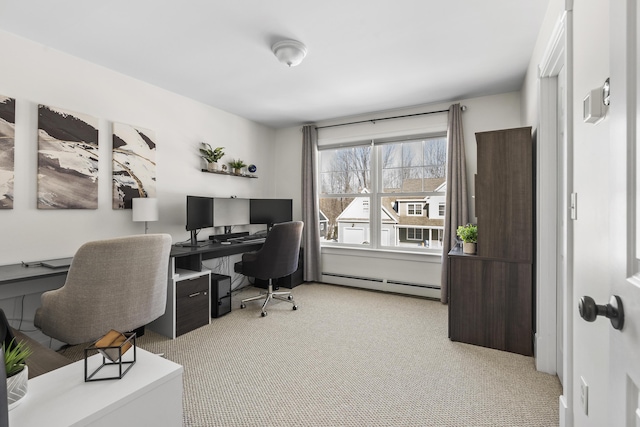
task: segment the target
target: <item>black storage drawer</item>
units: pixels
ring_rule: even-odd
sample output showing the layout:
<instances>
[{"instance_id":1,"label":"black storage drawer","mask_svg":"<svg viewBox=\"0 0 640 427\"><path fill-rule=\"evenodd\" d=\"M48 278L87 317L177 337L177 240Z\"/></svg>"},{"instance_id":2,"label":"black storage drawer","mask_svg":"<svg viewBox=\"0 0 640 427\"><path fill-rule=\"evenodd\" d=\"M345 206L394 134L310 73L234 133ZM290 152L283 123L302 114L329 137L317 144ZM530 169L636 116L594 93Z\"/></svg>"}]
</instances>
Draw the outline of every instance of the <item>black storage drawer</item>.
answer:
<instances>
[{"instance_id":1,"label":"black storage drawer","mask_svg":"<svg viewBox=\"0 0 640 427\"><path fill-rule=\"evenodd\" d=\"M176 337L202 326L207 325L209 321L209 276L205 275L196 278L178 281L176 284Z\"/></svg>"}]
</instances>

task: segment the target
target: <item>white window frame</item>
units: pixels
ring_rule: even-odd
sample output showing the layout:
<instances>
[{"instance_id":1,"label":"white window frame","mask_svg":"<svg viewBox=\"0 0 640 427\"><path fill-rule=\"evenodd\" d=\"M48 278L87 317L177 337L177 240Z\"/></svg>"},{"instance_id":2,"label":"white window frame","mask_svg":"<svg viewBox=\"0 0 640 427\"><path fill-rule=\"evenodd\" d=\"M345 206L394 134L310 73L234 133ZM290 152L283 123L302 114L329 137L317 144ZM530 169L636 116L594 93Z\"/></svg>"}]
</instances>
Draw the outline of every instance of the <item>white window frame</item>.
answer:
<instances>
[{"instance_id":1,"label":"white window frame","mask_svg":"<svg viewBox=\"0 0 640 427\"><path fill-rule=\"evenodd\" d=\"M407 216L423 216L423 205L424 204L420 203L410 202L412 203L407 203ZM411 208L413 208L413 213L410 212ZM420 211L419 213L415 212L419 210Z\"/></svg>"},{"instance_id":2,"label":"white window frame","mask_svg":"<svg viewBox=\"0 0 640 427\"><path fill-rule=\"evenodd\" d=\"M364 244L357 245L328 241L321 241L321 247L335 247L355 249L379 250L393 252L412 252L439 255L443 252L441 248L434 249L427 246L417 245L414 247L380 245L383 225L381 215L383 197L411 197L417 199L424 199L429 196L437 196L442 194L437 192L381 193L382 183L381 146L388 143L396 143L435 138L446 138L446 132L435 132L431 134L410 136L399 138L389 138L385 140L355 141L350 143L326 144L321 145L318 149L320 153L325 150L368 145L372 146L369 172L370 174L371 188L368 193L318 194L319 198L348 198L367 197L369 209L369 240ZM423 216L425 209L421 203L421 214L411 216ZM318 176L320 176L321 161L318 161Z\"/></svg>"}]
</instances>

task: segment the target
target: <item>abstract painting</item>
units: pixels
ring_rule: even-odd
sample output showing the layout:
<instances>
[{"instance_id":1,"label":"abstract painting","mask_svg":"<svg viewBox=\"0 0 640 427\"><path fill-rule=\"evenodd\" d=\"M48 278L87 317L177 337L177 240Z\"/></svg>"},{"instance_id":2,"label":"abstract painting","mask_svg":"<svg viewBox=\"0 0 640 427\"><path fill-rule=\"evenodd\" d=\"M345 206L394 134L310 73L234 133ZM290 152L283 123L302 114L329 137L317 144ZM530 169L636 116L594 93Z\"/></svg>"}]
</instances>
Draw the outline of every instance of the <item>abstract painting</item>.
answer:
<instances>
[{"instance_id":1,"label":"abstract painting","mask_svg":"<svg viewBox=\"0 0 640 427\"><path fill-rule=\"evenodd\" d=\"M38 199L37 208L42 209L98 209L98 119L87 115L67 111L39 104L38 119Z\"/></svg>"},{"instance_id":2,"label":"abstract painting","mask_svg":"<svg viewBox=\"0 0 640 427\"><path fill-rule=\"evenodd\" d=\"M143 197L156 198L156 145L154 132L125 124L113 123L113 209L131 209L133 198Z\"/></svg>"},{"instance_id":3,"label":"abstract painting","mask_svg":"<svg viewBox=\"0 0 640 427\"><path fill-rule=\"evenodd\" d=\"M14 162L15 132L15 99L0 95L0 209L13 209Z\"/></svg>"}]
</instances>

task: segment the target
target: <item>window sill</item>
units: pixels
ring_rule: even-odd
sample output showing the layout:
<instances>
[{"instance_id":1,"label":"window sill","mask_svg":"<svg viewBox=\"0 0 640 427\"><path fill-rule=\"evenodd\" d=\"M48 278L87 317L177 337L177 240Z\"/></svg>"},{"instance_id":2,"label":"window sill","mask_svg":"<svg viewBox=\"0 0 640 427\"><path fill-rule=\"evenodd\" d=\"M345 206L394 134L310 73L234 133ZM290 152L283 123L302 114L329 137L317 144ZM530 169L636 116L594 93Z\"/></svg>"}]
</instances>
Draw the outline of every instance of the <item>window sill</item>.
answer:
<instances>
[{"instance_id":1,"label":"window sill","mask_svg":"<svg viewBox=\"0 0 640 427\"><path fill-rule=\"evenodd\" d=\"M442 260L442 252L422 252L412 251L392 250L365 248L345 246L321 245L321 254L353 256L357 256L370 258L393 259L435 263L441 264Z\"/></svg>"}]
</instances>

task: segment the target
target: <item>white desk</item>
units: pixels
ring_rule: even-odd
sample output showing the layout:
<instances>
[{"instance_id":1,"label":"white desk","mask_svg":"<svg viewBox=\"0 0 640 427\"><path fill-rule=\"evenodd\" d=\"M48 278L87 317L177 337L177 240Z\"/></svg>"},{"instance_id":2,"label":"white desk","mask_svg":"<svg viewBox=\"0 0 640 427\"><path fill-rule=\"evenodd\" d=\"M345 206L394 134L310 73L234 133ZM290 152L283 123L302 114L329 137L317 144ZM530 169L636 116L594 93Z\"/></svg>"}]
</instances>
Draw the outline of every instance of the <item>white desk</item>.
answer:
<instances>
[{"instance_id":1,"label":"white desk","mask_svg":"<svg viewBox=\"0 0 640 427\"><path fill-rule=\"evenodd\" d=\"M9 413L9 426L14 427L23 427L46 426L50 427L91 426L111 427L116 426L182 426L182 381L183 367L175 363L138 348L137 353L137 362L122 379L90 382L84 383L84 360L71 364L29 380L27 394L22 402ZM89 371L93 371L92 366L98 366L102 360L101 356L95 355L90 358Z\"/></svg>"}]
</instances>

